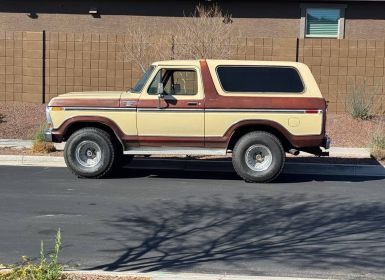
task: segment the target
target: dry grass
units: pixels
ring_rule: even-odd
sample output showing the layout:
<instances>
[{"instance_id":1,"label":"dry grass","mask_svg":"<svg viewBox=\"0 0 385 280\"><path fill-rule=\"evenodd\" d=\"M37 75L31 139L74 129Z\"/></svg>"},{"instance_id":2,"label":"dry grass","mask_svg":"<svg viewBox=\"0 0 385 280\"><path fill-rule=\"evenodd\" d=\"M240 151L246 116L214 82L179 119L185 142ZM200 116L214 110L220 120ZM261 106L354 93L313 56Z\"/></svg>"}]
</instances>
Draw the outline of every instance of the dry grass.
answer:
<instances>
[{"instance_id":1,"label":"dry grass","mask_svg":"<svg viewBox=\"0 0 385 280\"><path fill-rule=\"evenodd\" d=\"M51 153L56 151L56 149L53 143L49 143L44 141L38 140L40 141L35 141L33 144L32 149L31 149L33 154L44 154Z\"/></svg>"},{"instance_id":2,"label":"dry grass","mask_svg":"<svg viewBox=\"0 0 385 280\"><path fill-rule=\"evenodd\" d=\"M384 122L380 122L382 123L379 123L372 136L370 145L371 149L371 155L378 160L385 160L385 126Z\"/></svg>"},{"instance_id":3,"label":"dry grass","mask_svg":"<svg viewBox=\"0 0 385 280\"><path fill-rule=\"evenodd\" d=\"M33 145L31 151L32 149L32 153L37 154L44 154L51 153L56 151L56 149L53 143L45 142L44 139L44 131L46 127L46 125L44 124L39 127L35 134Z\"/></svg>"}]
</instances>

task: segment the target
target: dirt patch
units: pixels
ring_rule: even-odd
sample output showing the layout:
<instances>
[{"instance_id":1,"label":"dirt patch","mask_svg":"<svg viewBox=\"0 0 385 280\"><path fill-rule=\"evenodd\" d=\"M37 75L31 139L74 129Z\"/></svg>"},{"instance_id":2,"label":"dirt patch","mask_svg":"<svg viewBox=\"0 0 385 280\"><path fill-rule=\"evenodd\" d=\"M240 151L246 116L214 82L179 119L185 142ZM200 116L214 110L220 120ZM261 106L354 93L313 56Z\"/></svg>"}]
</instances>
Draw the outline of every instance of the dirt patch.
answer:
<instances>
[{"instance_id":1,"label":"dirt patch","mask_svg":"<svg viewBox=\"0 0 385 280\"><path fill-rule=\"evenodd\" d=\"M0 114L4 115L3 122L0 122L0 138L5 139L32 139L37 130L45 121L45 105L39 104L17 103L8 103L0 102Z\"/></svg>"}]
</instances>

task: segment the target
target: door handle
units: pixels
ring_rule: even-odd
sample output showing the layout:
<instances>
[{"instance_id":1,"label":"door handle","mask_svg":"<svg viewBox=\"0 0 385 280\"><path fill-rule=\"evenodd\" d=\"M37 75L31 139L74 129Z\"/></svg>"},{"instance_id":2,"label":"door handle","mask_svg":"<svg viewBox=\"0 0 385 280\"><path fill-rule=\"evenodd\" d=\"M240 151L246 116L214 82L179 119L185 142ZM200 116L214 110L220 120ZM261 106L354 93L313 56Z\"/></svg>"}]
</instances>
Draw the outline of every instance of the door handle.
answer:
<instances>
[{"instance_id":1,"label":"door handle","mask_svg":"<svg viewBox=\"0 0 385 280\"><path fill-rule=\"evenodd\" d=\"M188 102L187 105L192 106L197 106L198 104L198 102Z\"/></svg>"}]
</instances>

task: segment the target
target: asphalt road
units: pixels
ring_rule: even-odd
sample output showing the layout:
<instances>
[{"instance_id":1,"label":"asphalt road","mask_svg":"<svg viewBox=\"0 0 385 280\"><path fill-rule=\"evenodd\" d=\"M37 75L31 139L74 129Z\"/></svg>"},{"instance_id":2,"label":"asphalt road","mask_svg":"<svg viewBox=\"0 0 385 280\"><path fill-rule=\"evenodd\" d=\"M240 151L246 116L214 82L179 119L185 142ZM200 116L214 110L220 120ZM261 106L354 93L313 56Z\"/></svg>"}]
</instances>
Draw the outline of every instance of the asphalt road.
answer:
<instances>
[{"instance_id":1,"label":"asphalt road","mask_svg":"<svg viewBox=\"0 0 385 280\"><path fill-rule=\"evenodd\" d=\"M23 255L38 256L40 240L44 240L46 248L52 248L54 235L58 228L62 229L63 247L61 261L73 268L113 270L170 271L287 276L332 276L342 278L385 278L385 179L284 175L278 182L270 184L247 184L232 174L211 173L207 172L191 173L179 171L140 171L127 169L115 178L99 180L78 179L64 168L16 167L1 166L0 174L0 263L14 263Z\"/></svg>"}]
</instances>

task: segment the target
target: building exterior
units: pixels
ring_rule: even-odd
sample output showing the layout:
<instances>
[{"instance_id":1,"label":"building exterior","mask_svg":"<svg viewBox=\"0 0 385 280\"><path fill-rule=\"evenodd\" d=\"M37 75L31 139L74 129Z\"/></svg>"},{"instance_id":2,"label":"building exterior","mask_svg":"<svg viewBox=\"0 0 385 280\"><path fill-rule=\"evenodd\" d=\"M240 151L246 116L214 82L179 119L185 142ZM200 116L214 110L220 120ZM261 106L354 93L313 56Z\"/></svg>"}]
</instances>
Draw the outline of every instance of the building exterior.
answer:
<instances>
[{"instance_id":1,"label":"building exterior","mask_svg":"<svg viewBox=\"0 0 385 280\"><path fill-rule=\"evenodd\" d=\"M171 0L160 1L152 0L77 0L1 0L0 5L0 101L15 101L38 102L46 101L60 93L76 90L123 90L133 85L140 74L136 67L120 59L122 36L133 24L141 24L154 31L173 30L184 17L192 13L199 1ZM226 12L232 15L232 21L228 23L234 25L234 58L241 59L302 61L310 66L318 82L323 93L330 102L330 110L335 111L343 111L347 110L348 97L357 82L364 82L374 94L379 110L385 110L385 77L384 73L385 53L384 49L385 35L385 1L244 1L233 1L219 0L215 2ZM201 1L205 5L211 5L215 1Z\"/></svg>"}]
</instances>

